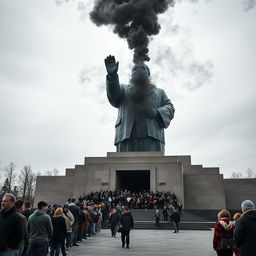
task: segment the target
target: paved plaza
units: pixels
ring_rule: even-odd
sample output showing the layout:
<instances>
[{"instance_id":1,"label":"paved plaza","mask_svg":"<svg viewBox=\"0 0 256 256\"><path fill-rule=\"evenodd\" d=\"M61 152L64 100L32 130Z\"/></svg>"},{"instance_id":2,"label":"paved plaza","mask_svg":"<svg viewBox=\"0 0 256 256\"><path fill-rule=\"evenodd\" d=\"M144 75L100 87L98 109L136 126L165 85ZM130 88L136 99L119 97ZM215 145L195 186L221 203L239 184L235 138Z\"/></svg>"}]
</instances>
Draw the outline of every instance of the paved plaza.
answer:
<instances>
[{"instance_id":1,"label":"paved plaza","mask_svg":"<svg viewBox=\"0 0 256 256\"><path fill-rule=\"evenodd\" d=\"M110 230L103 230L95 236L91 237L84 241L79 243L80 247L72 247L68 254L70 256L98 256L102 255L117 256L140 256L144 255L161 256L167 255L180 256L215 256L216 254L212 248L213 231L182 231L176 235L169 230L131 230L131 236L130 249L121 248L121 241L119 232L116 239L110 236Z\"/></svg>"}]
</instances>

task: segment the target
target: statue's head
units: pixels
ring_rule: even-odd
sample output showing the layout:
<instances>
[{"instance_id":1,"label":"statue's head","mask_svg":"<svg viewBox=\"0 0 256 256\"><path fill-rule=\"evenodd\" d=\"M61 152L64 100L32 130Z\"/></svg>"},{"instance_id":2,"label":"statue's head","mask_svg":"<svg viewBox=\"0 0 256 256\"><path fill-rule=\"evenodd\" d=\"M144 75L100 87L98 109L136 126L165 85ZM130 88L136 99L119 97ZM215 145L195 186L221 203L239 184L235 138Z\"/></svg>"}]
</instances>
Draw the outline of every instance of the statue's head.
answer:
<instances>
[{"instance_id":1,"label":"statue's head","mask_svg":"<svg viewBox=\"0 0 256 256\"><path fill-rule=\"evenodd\" d=\"M150 76L150 70L148 66L142 62L140 63L135 64L132 70L132 78L139 77L139 76L148 77Z\"/></svg>"},{"instance_id":2,"label":"statue's head","mask_svg":"<svg viewBox=\"0 0 256 256\"><path fill-rule=\"evenodd\" d=\"M153 92L152 91L155 87L151 82L150 75L150 71L149 67L145 64L141 62L142 63L136 63L133 68L132 71L130 82L130 96L132 101L136 103L140 103L145 101L145 99L149 93Z\"/></svg>"}]
</instances>

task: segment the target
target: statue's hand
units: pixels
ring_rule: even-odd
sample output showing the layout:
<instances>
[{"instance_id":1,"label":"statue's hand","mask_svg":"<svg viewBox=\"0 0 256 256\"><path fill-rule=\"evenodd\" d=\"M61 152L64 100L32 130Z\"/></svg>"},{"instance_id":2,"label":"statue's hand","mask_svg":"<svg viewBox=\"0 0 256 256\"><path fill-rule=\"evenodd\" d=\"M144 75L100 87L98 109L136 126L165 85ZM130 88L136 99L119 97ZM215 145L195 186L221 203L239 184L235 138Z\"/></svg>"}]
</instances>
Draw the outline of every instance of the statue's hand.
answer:
<instances>
[{"instance_id":1,"label":"statue's hand","mask_svg":"<svg viewBox=\"0 0 256 256\"><path fill-rule=\"evenodd\" d=\"M152 108L150 109L148 109L146 114L148 118L156 118L158 114L158 111L156 109Z\"/></svg>"},{"instance_id":2,"label":"statue's hand","mask_svg":"<svg viewBox=\"0 0 256 256\"><path fill-rule=\"evenodd\" d=\"M119 62L116 62L115 57L110 55L105 59L105 64L107 72L110 77L112 77L116 75L118 70Z\"/></svg>"}]
</instances>

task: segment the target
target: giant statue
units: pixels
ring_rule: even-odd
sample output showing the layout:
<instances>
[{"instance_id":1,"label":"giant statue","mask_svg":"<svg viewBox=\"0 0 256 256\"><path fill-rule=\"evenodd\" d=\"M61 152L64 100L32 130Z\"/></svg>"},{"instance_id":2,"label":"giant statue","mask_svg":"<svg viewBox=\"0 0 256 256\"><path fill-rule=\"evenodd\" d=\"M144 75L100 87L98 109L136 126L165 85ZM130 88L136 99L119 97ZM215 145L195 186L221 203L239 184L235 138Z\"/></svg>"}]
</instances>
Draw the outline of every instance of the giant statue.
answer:
<instances>
[{"instance_id":1,"label":"giant statue","mask_svg":"<svg viewBox=\"0 0 256 256\"><path fill-rule=\"evenodd\" d=\"M150 81L150 70L143 62L135 64L132 70L130 85L119 84L118 69L119 63L115 61L115 57L110 55L105 60L105 64L107 72L106 83L108 100L112 106L118 108L118 115L115 127L115 139L114 143L118 152L154 151L159 151L164 152L165 141L164 134L164 129L168 127L174 116L175 109L163 89L158 88Z\"/></svg>"}]
</instances>

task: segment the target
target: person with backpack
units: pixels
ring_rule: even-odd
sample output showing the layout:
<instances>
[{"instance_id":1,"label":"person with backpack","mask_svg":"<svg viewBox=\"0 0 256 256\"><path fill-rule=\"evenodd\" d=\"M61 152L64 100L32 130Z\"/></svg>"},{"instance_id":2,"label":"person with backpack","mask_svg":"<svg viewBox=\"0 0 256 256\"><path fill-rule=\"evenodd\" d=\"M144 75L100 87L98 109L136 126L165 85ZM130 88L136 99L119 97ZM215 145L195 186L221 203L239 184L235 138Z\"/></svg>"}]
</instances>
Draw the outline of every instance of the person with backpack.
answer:
<instances>
[{"instance_id":1,"label":"person with backpack","mask_svg":"<svg viewBox=\"0 0 256 256\"><path fill-rule=\"evenodd\" d=\"M216 252L218 256L232 256L233 254L233 250L235 246L235 243L233 237L234 224L230 221L230 214L228 210L223 209L217 214L218 220L215 225L214 228L213 248Z\"/></svg>"}]
</instances>

